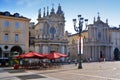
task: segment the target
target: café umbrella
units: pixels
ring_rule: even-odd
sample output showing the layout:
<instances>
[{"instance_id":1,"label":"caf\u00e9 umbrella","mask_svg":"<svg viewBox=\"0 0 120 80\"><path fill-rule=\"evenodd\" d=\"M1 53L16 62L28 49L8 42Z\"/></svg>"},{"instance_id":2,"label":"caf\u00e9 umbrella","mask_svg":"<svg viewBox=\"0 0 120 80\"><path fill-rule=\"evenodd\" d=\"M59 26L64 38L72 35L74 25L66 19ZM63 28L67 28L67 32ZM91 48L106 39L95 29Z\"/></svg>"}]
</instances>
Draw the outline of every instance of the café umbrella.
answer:
<instances>
[{"instance_id":1,"label":"caf\u00e9 umbrella","mask_svg":"<svg viewBox=\"0 0 120 80\"><path fill-rule=\"evenodd\" d=\"M58 59L63 57L67 57L67 55L65 54L60 53L56 52L52 52L49 54L45 54L45 57L48 59Z\"/></svg>"},{"instance_id":2,"label":"caf\u00e9 umbrella","mask_svg":"<svg viewBox=\"0 0 120 80\"><path fill-rule=\"evenodd\" d=\"M44 55L41 54L36 52L27 52L29 53L22 54L16 57L17 58L44 58Z\"/></svg>"}]
</instances>

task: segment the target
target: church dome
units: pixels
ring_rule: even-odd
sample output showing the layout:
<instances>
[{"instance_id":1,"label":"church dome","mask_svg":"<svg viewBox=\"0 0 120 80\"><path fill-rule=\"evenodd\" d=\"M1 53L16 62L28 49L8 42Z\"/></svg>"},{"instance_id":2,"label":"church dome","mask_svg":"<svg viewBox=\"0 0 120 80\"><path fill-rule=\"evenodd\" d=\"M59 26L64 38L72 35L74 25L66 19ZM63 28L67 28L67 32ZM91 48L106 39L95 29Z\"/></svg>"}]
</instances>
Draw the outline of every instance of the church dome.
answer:
<instances>
[{"instance_id":1,"label":"church dome","mask_svg":"<svg viewBox=\"0 0 120 80\"><path fill-rule=\"evenodd\" d=\"M60 4L59 3L58 9L56 13L56 14L60 15L64 14L61 8Z\"/></svg>"}]
</instances>

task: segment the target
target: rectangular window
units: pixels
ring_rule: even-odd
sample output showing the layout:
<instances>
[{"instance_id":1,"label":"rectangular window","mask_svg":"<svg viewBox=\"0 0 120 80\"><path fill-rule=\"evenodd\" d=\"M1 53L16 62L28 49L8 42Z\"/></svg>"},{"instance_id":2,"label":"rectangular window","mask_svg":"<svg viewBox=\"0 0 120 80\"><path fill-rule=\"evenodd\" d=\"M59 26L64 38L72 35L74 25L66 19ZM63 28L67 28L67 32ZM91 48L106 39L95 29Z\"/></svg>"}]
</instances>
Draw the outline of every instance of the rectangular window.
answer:
<instances>
[{"instance_id":1,"label":"rectangular window","mask_svg":"<svg viewBox=\"0 0 120 80\"><path fill-rule=\"evenodd\" d=\"M8 41L8 34L7 32L4 36L4 41Z\"/></svg>"},{"instance_id":2,"label":"rectangular window","mask_svg":"<svg viewBox=\"0 0 120 80\"><path fill-rule=\"evenodd\" d=\"M18 42L19 38L19 35L17 34L15 34L15 42Z\"/></svg>"}]
</instances>

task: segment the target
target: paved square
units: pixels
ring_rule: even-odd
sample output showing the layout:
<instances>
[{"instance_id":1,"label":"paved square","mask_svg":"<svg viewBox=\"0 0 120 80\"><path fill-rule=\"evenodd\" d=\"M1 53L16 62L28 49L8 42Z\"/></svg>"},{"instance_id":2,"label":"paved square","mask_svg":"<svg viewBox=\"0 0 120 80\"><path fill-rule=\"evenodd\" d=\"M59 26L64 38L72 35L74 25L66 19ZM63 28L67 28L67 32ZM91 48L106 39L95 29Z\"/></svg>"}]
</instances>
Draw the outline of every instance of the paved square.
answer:
<instances>
[{"instance_id":1,"label":"paved square","mask_svg":"<svg viewBox=\"0 0 120 80\"><path fill-rule=\"evenodd\" d=\"M21 79L22 80L35 79L37 79L40 78L38 79L42 78L46 78L46 77L39 75L35 74L31 74L29 75L25 75L15 76Z\"/></svg>"},{"instance_id":2,"label":"paved square","mask_svg":"<svg viewBox=\"0 0 120 80\"><path fill-rule=\"evenodd\" d=\"M49 69L43 70L37 69L39 70L34 69L36 70L27 70L24 72L19 72L19 69L18 72L14 73L9 73L9 69L5 68L0 68L0 80L120 80L120 61L112 61L110 62L96 62L86 63L82 63L83 69L78 69L76 65L75 67L75 64L70 64L62 65L61 68ZM8 71L8 72L6 71L7 69Z\"/></svg>"},{"instance_id":3,"label":"paved square","mask_svg":"<svg viewBox=\"0 0 120 80\"><path fill-rule=\"evenodd\" d=\"M111 62L96 62L86 63L82 63L83 67L83 69L77 69L77 65L76 67L75 64L65 65L63 65L61 69L50 70L42 71L38 71L40 70L36 71L36 70L32 72L39 74L42 74L49 77L52 77L63 80L120 80L120 61L113 61Z\"/></svg>"}]
</instances>

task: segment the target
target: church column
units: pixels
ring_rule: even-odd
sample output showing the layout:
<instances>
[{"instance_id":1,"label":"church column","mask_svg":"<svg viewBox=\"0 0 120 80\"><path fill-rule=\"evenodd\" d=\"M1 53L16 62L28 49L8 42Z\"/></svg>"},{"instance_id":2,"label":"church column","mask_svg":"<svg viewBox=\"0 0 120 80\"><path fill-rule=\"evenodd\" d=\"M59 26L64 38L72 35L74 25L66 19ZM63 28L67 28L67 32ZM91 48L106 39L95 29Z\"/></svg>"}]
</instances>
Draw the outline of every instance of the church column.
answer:
<instances>
[{"instance_id":1,"label":"church column","mask_svg":"<svg viewBox=\"0 0 120 80\"><path fill-rule=\"evenodd\" d=\"M109 42L109 33L108 35L109 31L107 27L106 32L106 41Z\"/></svg>"},{"instance_id":2,"label":"church column","mask_svg":"<svg viewBox=\"0 0 120 80\"><path fill-rule=\"evenodd\" d=\"M98 46L96 45L95 49L96 59L98 62L98 52L97 49L98 51Z\"/></svg>"},{"instance_id":3,"label":"church column","mask_svg":"<svg viewBox=\"0 0 120 80\"><path fill-rule=\"evenodd\" d=\"M91 57L90 46L87 46L87 58L90 59Z\"/></svg>"},{"instance_id":4,"label":"church column","mask_svg":"<svg viewBox=\"0 0 120 80\"><path fill-rule=\"evenodd\" d=\"M48 44L48 52L49 54L51 49L50 46L52 45Z\"/></svg>"},{"instance_id":5,"label":"church column","mask_svg":"<svg viewBox=\"0 0 120 80\"><path fill-rule=\"evenodd\" d=\"M68 48L66 44L65 47L65 53L68 54Z\"/></svg>"},{"instance_id":6,"label":"church column","mask_svg":"<svg viewBox=\"0 0 120 80\"><path fill-rule=\"evenodd\" d=\"M111 58L112 61L114 58L113 51L112 53L112 48L113 47L109 46L109 51Z\"/></svg>"},{"instance_id":7,"label":"church column","mask_svg":"<svg viewBox=\"0 0 120 80\"><path fill-rule=\"evenodd\" d=\"M109 46L107 46L107 50L108 60L110 60L110 53L108 52Z\"/></svg>"},{"instance_id":8,"label":"church column","mask_svg":"<svg viewBox=\"0 0 120 80\"><path fill-rule=\"evenodd\" d=\"M101 39L105 41L105 29L103 29L103 39Z\"/></svg>"},{"instance_id":9,"label":"church column","mask_svg":"<svg viewBox=\"0 0 120 80\"><path fill-rule=\"evenodd\" d=\"M107 61L109 57L107 51L107 46L105 46L104 49L105 49L104 54L105 54L105 58Z\"/></svg>"},{"instance_id":10,"label":"church column","mask_svg":"<svg viewBox=\"0 0 120 80\"><path fill-rule=\"evenodd\" d=\"M94 46L92 44L92 61L94 61Z\"/></svg>"},{"instance_id":11,"label":"church column","mask_svg":"<svg viewBox=\"0 0 120 80\"><path fill-rule=\"evenodd\" d=\"M109 50L110 46L108 46L107 53L108 55L109 53L109 60L111 60L111 52L109 51L110 49Z\"/></svg>"},{"instance_id":12,"label":"church column","mask_svg":"<svg viewBox=\"0 0 120 80\"><path fill-rule=\"evenodd\" d=\"M88 47L89 59L92 57L91 50L91 46Z\"/></svg>"},{"instance_id":13,"label":"church column","mask_svg":"<svg viewBox=\"0 0 120 80\"><path fill-rule=\"evenodd\" d=\"M97 44L96 52L97 60L99 60L99 48Z\"/></svg>"},{"instance_id":14,"label":"church column","mask_svg":"<svg viewBox=\"0 0 120 80\"><path fill-rule=\"evenodd\" d=\"M90 54L89 47L88 45L86 48L86 55L84 56L88 56L85 58L89 59L90 58Z\"/></svg>"},{"instance_id":15,"label":"church column","mask_svg":"<svg viewBox=\"0 0 120 80\"><path fill-rule=\"evenodd\" d=\"M91 28L91 27L90 25L88 32L89 32L88 36L89 34L91 40L92 37L90 36L92 35L91 31L92 33Z\"/></svg>"},{"instance_id":16,"label":"church column","mask_svg":"<svg viewBox=\"0 0 120 80\"><path fill-rule=\"evenodd\" d=\"M93 62L95 59L94 50L94 46L92 46L92 58Z\"/></svg>"},{"instance_id":17,"label":"church column","mask_svg":"<svg viewBox=\"0 0 120 80\"><path fill-rule=\"evenodd\" d=\"M95 48L95 44L94 46L94 61L96 61L96 57Z\"/></svg>"},{"instance_id":18,"label":"church column","mask_svg":"<svg viewBox=\"0 0 120 80\"><path fill-rule=\"evenodd\" d=\"M62 53L62 49L63 45L61 44L59 44L58 52Z\"/></svg>"},{"instance_id":19,"label":"church column","mask_svg":"<svg viewBox=\"0 0 120 80\"><path fill-rule=\"evenodd\" d=\"M92 47L91 45L90 47L90 51L91 55L90 59L91 57L91 61L93 58Z\"/></svg>"},{"instance_id":20,"label":"church column","mask_svg":"<svg viewBox=\"0 0 120 80\"><path fill-rule=\"evenodd\" d=\"M93 33L94 35L93 36L95 42L95 34L96 36L95 32L95 28L93 28Z\"/></svg>"},{"instance_id":21,"label":"church column","mask_svg":"<svg viewBox=\"0 0 120 80\"><path fill-rule=\"evenodd\" d=\"M94 52L95 62L97 60L96 53L96 46L94 46Z\"/></svg>"},{"instance_id":22,"label":"church column","mask_svg":"<svg viewBox=\"0 0 120 80\"><path fill-rule=\"evenodd\" d=\"M110 49L109 50L110 46L108 46L107 49L107 53L109 56L109 60L111 60L111 52L109 51Z\"/></svg>"},{"instance_id":23,"label":"church column","mask_svg":"<svg viewBox=\"0 0 120 80\"><path fill-rule=\"evenodd\" d=\"M66 45L64 45L64 53L66 53Z\"/></svg>"},{"instance_id":24,"label":"church column","mask_svg":"<svg viewBox=\"0 0 120 80\"><path fill-rule=\"evenodd\" d=\"M43 53L48 53L48 46L47 45L43 45Z\"/></svg>"},{"instance_id":25,"label":"church column","mask_svg":"<svg viewBox=\"0 0 120 80\"><path fill-rule=\"evenodd\" d=\"M65 49L64 45L61 45L61 53L65 53ZM61 58L62 61L65 61L65 58Z\"/></svg>"},{"instance_id":26,"label":"church column","mask_svg":"<svg viewBox=\"0 0 120 80\"><path fill-rule=\"evenodd\" d=\"M110 54L109 56L108 49L110 47L106 46L106 55L107 59L105 60L109 60L110 58Z\"/></svg>"},{"instance_id":27,"label":"church column","mask_svg":"<svg viewBox=\"0 0 120 80\"><path fill-rule=\"evenodd\" d=\"M91 51L91 46L88 46L87 50L88 48L88 53L87 54L89 60L92 56Z\"/></svg>"},{"instance_id":28,"label":"church column","mask_svg":"<svg viewBox=\"0 0 120 80\"><path fill-rule=\"evenodd\" d=\"M42 53L42 44L40 44L39 47L39 52Z\"/></svg>"},{"instance_id":29,"label":"church column","mask_svg":"<svg viewBox=\"0 0 120 80\"><path fill-rule=\"evenodd\" d=\"M100 46L98 46L98 59L100 59Z\"/></svg>"},{"instance_id":30,"label":"church column","mask_svg":"<svg viewBox=\"0 0 120 80\"><path fill-rule=\"evenodd\" d=\"M99 55L98 48L98 44L96 47L96 54L97 62L99 60L98 53Z\"/></svg>"},{"instance_id":31,"label":"church column","mask_svg":"<svg viewBox=\"0 0 120 80\"><path fill-rule=\"evenodd\" d=\"M35 52L39 52L39 45L37 44L35 44Z\"/></svg>"},{"instance_id":32,"label":"church column","mask_svg":"<svg viewBox=\"0 0 120 80\"><path fill-rule=\"evenodd\" d=\"M107 59L105 60L109 60L109 55L107 51L108 51L108 46L105 47L106 52L105 50L106 56Z\"/></svg>"},{"instance_id":33,"label":"church column","mask_svg":"<svg viewBox=\"0 0 120 80\"><path fill-rule=\"evenodd\" d=\"M65 48L62 44L61 53L64 53L65 52Z\"/></svg>"},{"instance_id":34,"label":"church column","mask_svg":"<svg viewBox=\"0 0 120 80\"><path fill-rule=\"evenodd\" d=\"M92 59L93 58L92 53L92 46L90 46L90 56L91 54L90 58Z\"/></svg>"},{"instance_id":35,"label":"church column","mask_svg":"<svg viewBox=\"0 0 120 80\"><path fill-rule=\"evenodd\" d=\"M58 48L58 52L61 52L61 45L59 43Z\"/></svg>"},{"instance_id":36,"label":"church column","mask_svg":"<svg viewBox=\"0 0 120 80\"><path fill-rule=\"evenodd\" d=\"M86 46L85 53L85 57L88 61L89 58L89 54L90 56L89 51L89 46Z\"/></svg>"}]
</instances>

